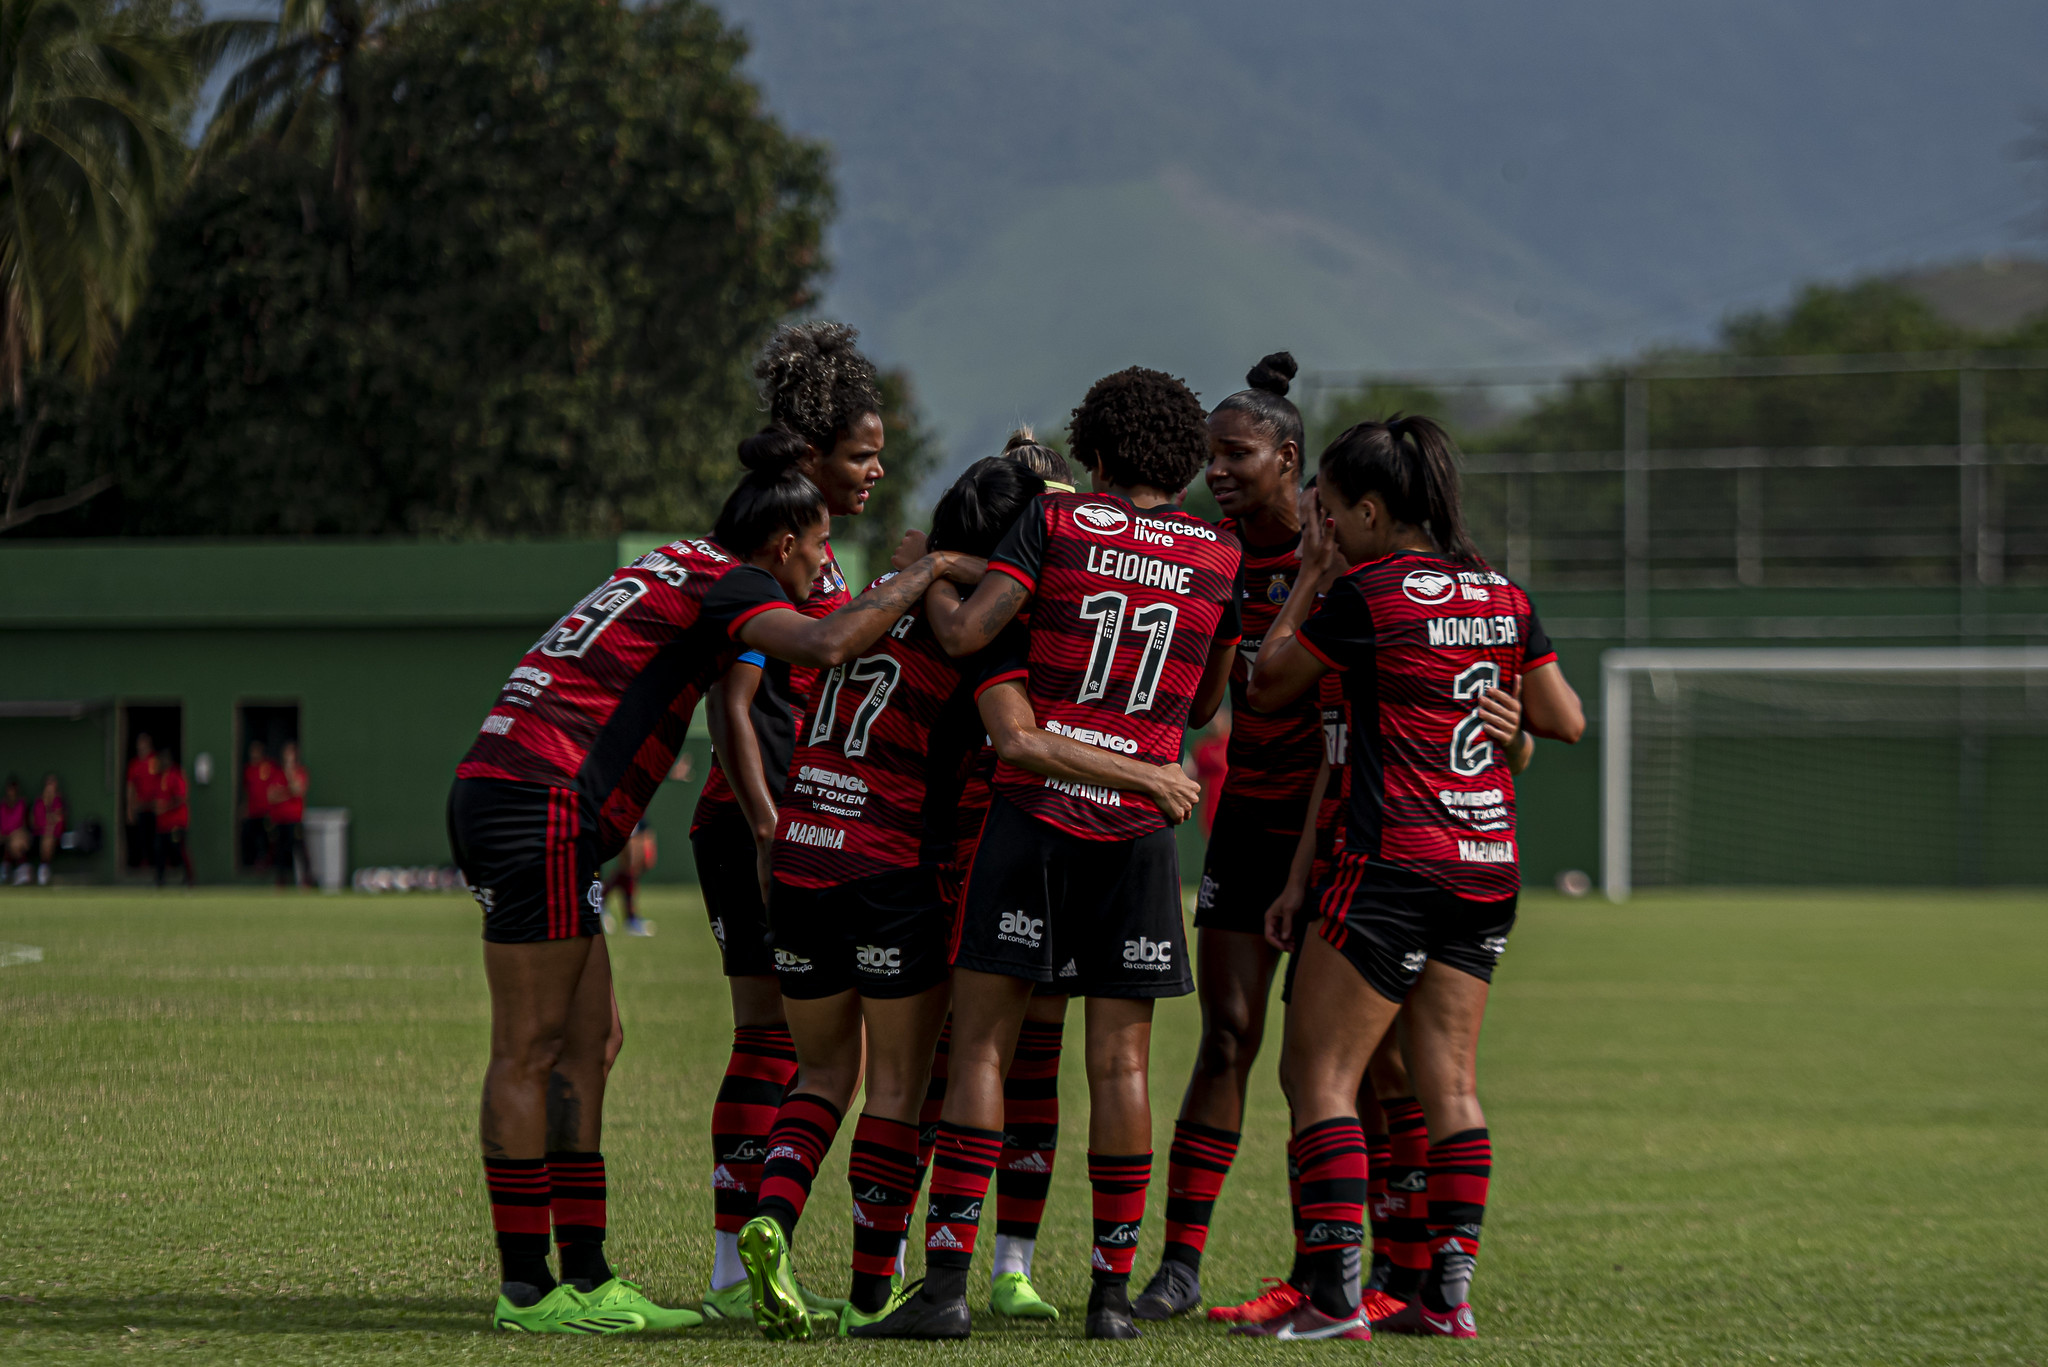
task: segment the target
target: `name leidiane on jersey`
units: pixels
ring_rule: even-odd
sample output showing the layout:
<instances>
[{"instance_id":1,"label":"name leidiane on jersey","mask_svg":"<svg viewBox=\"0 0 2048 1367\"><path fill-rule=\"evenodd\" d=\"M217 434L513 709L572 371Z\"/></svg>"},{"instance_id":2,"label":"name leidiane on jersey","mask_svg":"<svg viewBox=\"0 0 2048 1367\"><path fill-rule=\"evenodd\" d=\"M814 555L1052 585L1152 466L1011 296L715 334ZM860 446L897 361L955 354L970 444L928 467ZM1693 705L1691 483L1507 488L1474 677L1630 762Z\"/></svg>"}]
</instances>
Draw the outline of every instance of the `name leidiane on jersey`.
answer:
<instances>
[{"instance_id":1,"label":"name leidiane on jersey","mask_svg":"<svg viewBox=\"0 0 2048 1367\"><path fill-rule=\"evenodd\" d=\"M1086 563L1086 571L1115 580L1161 589L1182 595L1190 595L1195 568L1191 566L1176 565L1158 558L1120 550L1090 546Z\"/></svg>"}]
</instances>

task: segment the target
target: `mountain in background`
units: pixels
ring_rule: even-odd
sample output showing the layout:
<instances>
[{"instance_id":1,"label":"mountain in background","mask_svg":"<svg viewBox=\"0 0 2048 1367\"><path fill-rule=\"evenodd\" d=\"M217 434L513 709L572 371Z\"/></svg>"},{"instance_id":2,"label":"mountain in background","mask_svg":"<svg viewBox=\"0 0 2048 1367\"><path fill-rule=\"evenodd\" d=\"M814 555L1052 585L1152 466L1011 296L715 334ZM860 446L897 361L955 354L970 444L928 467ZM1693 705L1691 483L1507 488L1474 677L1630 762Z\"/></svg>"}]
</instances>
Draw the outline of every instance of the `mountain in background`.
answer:
<instances>
[{"instance_id":1,"label":"mountain in background","mask_svg":"<svg viewBox=\"0 0 2048 1367\"><path fill-rule=\"evenodd\" d=\"M1916 0L1728 0L1702 7L1605 0L1398 5L1375 0L1137 3L1132 0L724 0L720 8L752 36L751 69L780 118L834 146L841 206L827 308L860 326L878 357L910 368L959 465L1020 419L1057 426L1093 377L1132 362L1168 368L1220 398L1262 352L1287 346L1313 371L1583 361L1666 340L1702 340L1729 310L1780 302L1796 282L2011 251L2025 243L2038 178L2012 151L2048 99L2048 5L1994 0L1953 7Z\"/></svg>"}]
</instances>

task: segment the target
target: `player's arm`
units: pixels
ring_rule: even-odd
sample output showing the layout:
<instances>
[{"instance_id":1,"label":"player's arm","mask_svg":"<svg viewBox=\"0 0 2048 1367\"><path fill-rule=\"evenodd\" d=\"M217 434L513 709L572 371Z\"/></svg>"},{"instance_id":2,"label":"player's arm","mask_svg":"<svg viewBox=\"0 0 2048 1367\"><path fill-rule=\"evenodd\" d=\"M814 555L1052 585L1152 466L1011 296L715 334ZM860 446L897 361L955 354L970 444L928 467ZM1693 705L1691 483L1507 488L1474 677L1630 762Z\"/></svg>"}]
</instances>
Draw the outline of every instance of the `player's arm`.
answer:
<instances>
[{"instance_id":1,"label":"player's arm","mask_svg":"<svg viewBox=\"0 0 2048 1367\"><path fill-rule=\"evenodd\" d=\"M1481 696L1477 710L1485 733L1498 747L1511 774L1518 775L1525 771L1534 757L1534 736L1524 728L1520 700L1523 679L1518 676L1512 692L1491 687Z\"/></svg>"},{"instance_id":2,"label":"player's arm","mask_svg":"<svg viewBox=\"0 0 2048 1367\"><path fill-rule=\"evenodd\" d=\"M1140 762L1040 729L1021 680L1007 680L986 686L978 696L979 712L999 758L1025 770L1058 779L1147 794L1170 824L1179 824L1191 814L1200 796L1200 785L1178 764L1158 766Z\"/></svg>"},{"instance_id":3,"label":"player's arm","mask_svg":"<svg viewBox=\"0 0 2048 1367\"><path fill-rule=\"evenodd\" d=\"M981 578L985 563L980 558L940 551L923 557L885 583L875 586L832 614L814 619L795 611L758 611L743 619L735 631L738 640L763 653L794 664L816 668L831 668L848 661L875 642L922 598L935 581L942 578L973 584Z\"/></svg>"},{"instance_id":4,"label":"player's arm","mask_svg":"<svg viewBox=\"0 0 2048 1367\"><path fill-rule=\"evenodd\" d=\"M1521 705L1524 728L1535 735L1574 744L1584 735L1585 721L1582 703L1554 659L1522 674Z\"/></svg>"},{"instance_id":5,"label":"player's arm","mask_svg":"<svg viewBox=\"0 0 2048 1367\"><path fill-rule=\"evenodd\" d=\"M1312 871L1321 805L1331 777L1331 768L1326 755L1321 763L1309 798L1304 826L1291 860L1288 878L1281 892L1265 912L1263 919L1265 936L1276 948L1290 952L1297 947L1298 939L1295 922L1307 895L1309 878Z\"/></svg>"},{"instance_id":6,"label":"player's arm","mask_svg":"<svg viewBox=\"0 0 2048 1367\"><path fill-rule=\"evenodd\" d=\"M763 672L759 665L736 661L711 687L706 696L707 724L716 751L738 806L756 843L757 871L765 904L768 894L768 870L777 821L777 808L767 778L751 716L751 703L759 687Z\"/></svg>"},{"instance_id":7,"label":"player's arm","mask_svg":"<svg viewBox=\"0 0 2048 1367\"><path fill-rule=\"evenodd\" d=\"M1303 647L1298 637L1301 626L1316 612L1321 596L1327 593L1342 573L1345 564L1312 485L1301 494L1302 538L1300 549L1302 569L1292 593L1264 638L1246 686L1247 703L1256 711L1274 711L1294 701L1316 684L1330 665Z\"/></svg>"},{"instance_id":8,"label":"player's arm","mask_svg":"<svg viewBox=\"0 0 2048 1367\"><path fill-rule=\"evenodd\" d=\"M1004 572L987 573L970 595L964 597L949 583L935 584L926 595L926 614L937 640L950 657L958 658L978 653L990 646L1030 599L1031 591L1019 580Z\"/></svg>"}]
</instances>

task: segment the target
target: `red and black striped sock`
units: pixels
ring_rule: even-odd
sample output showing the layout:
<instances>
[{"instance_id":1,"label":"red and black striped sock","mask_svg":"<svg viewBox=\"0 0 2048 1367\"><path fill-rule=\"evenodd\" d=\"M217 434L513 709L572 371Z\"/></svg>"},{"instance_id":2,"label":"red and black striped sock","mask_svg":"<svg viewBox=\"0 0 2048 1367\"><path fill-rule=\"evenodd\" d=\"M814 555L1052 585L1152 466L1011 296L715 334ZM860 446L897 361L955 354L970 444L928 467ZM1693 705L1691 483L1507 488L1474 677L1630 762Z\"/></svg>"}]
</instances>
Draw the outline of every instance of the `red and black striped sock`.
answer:
<instances>
[{"instance_id":1,"label":"red and black striped sock","mask_svg":"<svg viewBox=\"0 0 2048 1367\"><path fill-rule=\"evenodd\" d=\"M843 1112L827 1100L812 1094L799 1093L789 1096L779 1108L768 1136L756 1214L773 1219L787 1236L792 1236L807 1202L816 1173L839 1128Z\"/></svg>"},{"instance_id":2,"label":"red and black striped sock","mask_svg":"<svg viewBox=\"0 0 2048 1367\"><path fill-rule=\"evenodd\" d=\"M1286 1164L1290 1212L1293 1227L1294 1260L1286 1282L1294 1288L1305 1293L1309 1282L1309 1263L1303 1244L1304 1225L1301 1216L1301 1175L1296 1137L1290 1132L1286 1147ZM1290 1129L1294 1123L1290 1113Z\"/></svg>"},{"instance_id":3,"label":"red and black striped sock","mask_svg":"<svg viewBox=\"0 0 2048 1367\"><path fill-rule=\"evenodd\" d=\"M863 1113L858 1119L849 1159L848 1178L852 1193L853 1243L851 1300L857 1310L872 1312L881 1308L887 1301L901 1243L905 1237L916 1192L918 1128L908 1123Z\"/></svg>"},{"instance_id":4,"label":"red and black striped sock","mask_svg":"<svg viewBox=\"0 0 2048 1367\"><path fill-rule=\"evenodd\" d=\"M1062 1050L1063 1022L1024 1021L1010 1069L1004 1080L1004 1146L998 1162L996 1234L1001 1238L1035 1240L1042 1220L1057 1150L1059 1123L1058 1079Z\"/></svg>"},{"instance_id":5,"label":"red and black striped sock","mask_svg":"<svg viewBox=\"0 0 2048 1367\"><path fill-rule=\"evenodd\" d=\"M1301 1214L1306 1227L1301 1240L1310 1264L1309 1297L1319 1311L1335 1318L1348 1318L1357 1313L1361 1291L1361 1246L1364 1236L1364 1207L1367 1179L1367 1155L1363 1131L1355 1115L1330 1118L1304 1129L1296 1138L1301 1174Z\"/></svg>"},{"instance_id":6,"label":"red and black striped sock","mask_svg":"<svg viewBox=\"0 0 2048 1367\"><path fill-rule=\"evenodd\" d=\"M1181 1119L1176 1124L1169 1157L1164 1258L1199 1269L1215 1205L1238 1150L1241 1132L1224 1130Z\"/></svg>"},{"instance_id":7,"label":"red and black striped sock","mask_svg":"<svg viewBox=\"0 0 2048 1367\"><path fill-rule=\"evenodd\" d=\"M1001 1149L1002 1137L998 1131L959 1126L943 1120L939 1123L932 1163L926 1227L927 1298L948 1299L964 1293L965 1279L974 1254L981 1212Z\"/></svg>"},{"instance_id":8,"label":"red and black striped sock","mask_svg":"<svg viewBox=\"0 0 2048 1367\"><path fill-rule=\"evenodd\" d=\"M1477 1127L1454 1134L1428 1149L1428 1220L1430 1267L1421 1287L1425 1306L1441 1314L1467 1301L1476 1260L1490 1181L1492 1154L1488 1130Z\"/></svg>"},{"instance_id":9,"label":"red and black striped sock","mask_svg":"<svg viewBox=\"0 0 2048 1367\"><path fill-rule=\"evenodd\" d=\"M1401 1300L1414 1300L1430 1263L1428 1217L1428 1135L1420 1101L1411 1096L1381 1102L1389 1127L1389 1154L1386 1192L1388 1253L1391 1263L1385 1290Z\"/></svg>"},{"instance_id":10,"label":"red and black striped sock","mask_svg":"<svg viewBox=\"0 0 2048 1367\"><path fill-rule=\"evenodd\" d=\"M1387 1174L1390 1156L1389 1136L1384 1133L1366 1135L1368 1163L1367 1205L1372 1242L1371 1247L1372 1257L1368 1286L1383 1290L1392 1267L1387 1200Z\"/></svg>"},{"instance_id":11,"label":"red and black striped sock","mask_svg":"<svg viewBox=\"0 0 2048 1367\"><path fill-rule=\"evenodd\" d=\"M501 1279L504 1283L532 1285L543 1296L557 1285L548 1268L551 1181L547 1159L484 1159L484 1166L493 1226L501 1260Z\"/></svg>"},{"instance_id":12,"label":"red and black striped sock","mask_svg":"<svg viewBox=\"0 0 2048 1367\"><path fill-rule=\"evenodd\" d=\"M1121 1155L1097 1153L1091 1150L1087 1157L1092 1192L1093 1246L1091 1265L1096 1288L1127 1283L1132 1268L1141 1229L1153 1159L1152 1152Z\"/></svg>"},{"instance_id":13,"label":"red and black striped sock","mask_svg":"<svg viewBox=\"0 0 2048 1367\"><path fill-rule=\"evenodd\" d=\"M546 1161L551 1181L550 1208L562 1280L585 1292L612 1279L613 1274L604 1253L607 1218L607 1184L605 1163L601 1152L556 1151L548 1153Z\"/></svg>"},{"instance_id":14,"label":"red and black striped sock","mask_svg":"<svg viewBox=\"0 0 2048 1367\"><path fill-rule=\"evenodd\" d=\"M786 1026L736 1028L731 1056L712 1109L714 1228L733 1235L755 1214L768 1133L796 1071L795 1047Z\"/></svg>"}]
</instances>

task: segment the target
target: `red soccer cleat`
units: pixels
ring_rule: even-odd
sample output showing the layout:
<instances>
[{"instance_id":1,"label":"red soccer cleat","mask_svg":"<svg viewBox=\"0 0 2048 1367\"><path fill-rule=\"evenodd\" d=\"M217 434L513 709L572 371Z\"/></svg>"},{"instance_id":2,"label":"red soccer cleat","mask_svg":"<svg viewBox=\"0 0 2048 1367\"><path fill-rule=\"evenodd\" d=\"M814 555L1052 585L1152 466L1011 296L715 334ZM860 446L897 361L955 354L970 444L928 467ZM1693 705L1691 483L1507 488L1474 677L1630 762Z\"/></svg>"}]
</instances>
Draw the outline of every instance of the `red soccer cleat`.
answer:
<instances>
[{"instance_id":1,"label":"red soccer cleat","mask_svg":"<svg viewBox=\"0 0 2048 1367\"><path fill-rule=\"evenodd\" d=\"M1407 1303L1381 1289L1367 1289L1363 1295L1361 1309L1368 1321L1376 1324L1395 1315L1405 1307Z\"/></svg>"},{"instance_id":2,"label":"red soccer cleat","mask_svg":"<svg viewBox=\"0 0 2048 1367\"><path fill-rule=\"evenodd\" d=\"M1477 1339L1476 1325L1470 1304L1462 1304L1444 1313L1430 1311L1419 1299L1402 1305L1392 1315L1371 1320L1372 1327L1382 1333L1463 1339Z\"/></svg>"},{"instance_id":3,"label":"red soccer cleat","mask_svg":"<svg viewBox=\"0 0 2048 1367\"><path fill-rule=\"evenodd\" d=\"M1298 1341L1339 1339L1369 1342L1373 1335L1362 1308L1346 1319L1336 1319L1322 1313L1305 1299L1287 1313L1258 1323L1243 1323L1230 1330L1231 1336L1258 1336Z\"/></svg>"},{"instance_id":4,"label":"red soccer cleat","mask_svg":"<svg viewBox=\"0 0 2048 1367\"><path fill-rule=\"evenodd\" d=\"M1236 1306L1211 1306L1206 1315L1212 1321L1245 1324L1259 1324L1282 1316L1307 1303L1305 1294L1282 1279L1264 1278L1263 1283L1266 1289L1253 1299Z\"/></svg>"}]
</instances>

